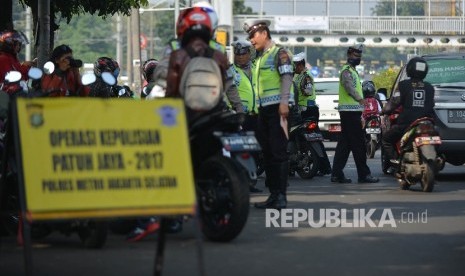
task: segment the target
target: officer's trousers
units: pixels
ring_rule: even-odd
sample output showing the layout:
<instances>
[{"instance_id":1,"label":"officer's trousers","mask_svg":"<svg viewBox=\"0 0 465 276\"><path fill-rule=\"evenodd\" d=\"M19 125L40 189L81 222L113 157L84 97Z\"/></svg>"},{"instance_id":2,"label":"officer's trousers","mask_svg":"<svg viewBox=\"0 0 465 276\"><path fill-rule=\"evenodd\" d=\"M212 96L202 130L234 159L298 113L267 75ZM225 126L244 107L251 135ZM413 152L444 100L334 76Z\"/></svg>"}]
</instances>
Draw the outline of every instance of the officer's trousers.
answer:
<instances>
[{"instance_id":1,"label":"officer's trousers","mask_svg":"<svg viewBox=\"0 0 465 276\"><path fill-rule=\"evenodd\" d=\"M333 161L332 176L341 178L344 177L343 170L347 162L350 153L351 151L356 165L358 177L360 179L364 179L371 174L369 167L367 166L367 162L365 140L365 133L362 127L361 118L362 112L354 111L340 111L341 127L341 131L335 151L334 159Z\"/></svg>"}]
</instances>

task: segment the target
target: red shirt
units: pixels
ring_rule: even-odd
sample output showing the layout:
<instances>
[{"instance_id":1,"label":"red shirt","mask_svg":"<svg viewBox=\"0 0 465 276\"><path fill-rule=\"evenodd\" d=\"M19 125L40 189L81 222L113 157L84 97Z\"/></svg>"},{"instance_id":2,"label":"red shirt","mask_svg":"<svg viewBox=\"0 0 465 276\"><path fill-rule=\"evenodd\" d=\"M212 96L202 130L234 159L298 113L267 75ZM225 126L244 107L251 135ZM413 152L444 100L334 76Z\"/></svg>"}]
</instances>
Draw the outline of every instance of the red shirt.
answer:
<instances>
[{"instance_id":1,"label":"red shirt","mask_svg":"<svg viewBox=\"0 0 465 276\"><path fill-rule=\"evenodd\" d=\"M16 55L4 52L0 52L0 83L3 83L6 73L10 72L11 71L19 71L22 75L22 79L27 81L28 77L28 72L30 68L30 67L26 65L22 65L19 61Z\"/></svg>"}]
</instances>

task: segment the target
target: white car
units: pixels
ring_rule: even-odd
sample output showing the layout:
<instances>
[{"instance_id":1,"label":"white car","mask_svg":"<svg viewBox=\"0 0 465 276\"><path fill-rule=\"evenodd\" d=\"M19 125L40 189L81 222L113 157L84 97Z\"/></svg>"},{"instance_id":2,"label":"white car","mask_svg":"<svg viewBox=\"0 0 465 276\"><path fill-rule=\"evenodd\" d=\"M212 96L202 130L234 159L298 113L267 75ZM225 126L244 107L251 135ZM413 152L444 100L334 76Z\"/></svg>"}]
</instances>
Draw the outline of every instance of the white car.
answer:
<instances>
[{"instance_id":1,"label":"white car","mask_svg":"<svg viewBox=\"0 0 465 276\"><path fill-rule=\"evenodd\" d=\"M340 118L338 110L337 111L338 104L339 78L315 78L314 83L316 90L316 103L319 107L319 111L320 115L319 120L319 127L325 137L332 139L341 131L340 122Z\"/></svg>"}]
</instances>

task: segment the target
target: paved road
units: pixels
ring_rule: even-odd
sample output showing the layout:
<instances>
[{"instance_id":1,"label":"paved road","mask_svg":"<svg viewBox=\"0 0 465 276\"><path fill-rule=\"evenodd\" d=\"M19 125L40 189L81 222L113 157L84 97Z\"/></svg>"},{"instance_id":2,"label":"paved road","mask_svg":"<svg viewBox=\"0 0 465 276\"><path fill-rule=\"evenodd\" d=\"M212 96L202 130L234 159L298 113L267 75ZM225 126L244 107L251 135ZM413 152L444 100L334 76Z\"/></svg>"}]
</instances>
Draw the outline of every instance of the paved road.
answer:
<instances>
[{"instance_id":1,"label":"paved road","mask_svg":"<svg viewBox=\"0 0 465 276\"><path fill-rule=\"evenodd\" d=\"M416 275L465 275L465 167L456 167L448 165L438 178L437 185L433 193L399 190L395 180L380 173L379 151L375 159L369 161L373 174L382 178L379 184L331 184L328 176L305 180L296 177L291 179L289 190L289 209L313 209L318 215L320 210L348 210L348 223L353 223L351 227L331 227L329 223L322 227L310 227L308 222L301 222L297 228L266 228L264 211L251 208L248 222L242 234L234 241L227 244L203 242L204 266L207 275L235 276L260 275ZM152 275L156 243L156 234L136 243L125 242L123 236L111 235L103 250L85 250L76 236L66 237L56 233L41 242L34 244L33 255L35 275ZM182 233L168 236L165 263L162 275L198 275L197 250L193 224L190 220ZM3 238L0 247L0 275L24 275L22 248L16 246L13 238ZM379 224L384 213L386 224L382 227L369 227L368 221L364 227L353 227L355 222L350 219L357 212L368 212L375 208L374 214L370 217L375 226ZM347 166L346 175L356 181L356 174L352 157ZM265 200L266 193L252 195L251 202ZM263 187L262 178L258 186ZM331 161L333 152L329 151Z\"/></svg>"}]
</instances>

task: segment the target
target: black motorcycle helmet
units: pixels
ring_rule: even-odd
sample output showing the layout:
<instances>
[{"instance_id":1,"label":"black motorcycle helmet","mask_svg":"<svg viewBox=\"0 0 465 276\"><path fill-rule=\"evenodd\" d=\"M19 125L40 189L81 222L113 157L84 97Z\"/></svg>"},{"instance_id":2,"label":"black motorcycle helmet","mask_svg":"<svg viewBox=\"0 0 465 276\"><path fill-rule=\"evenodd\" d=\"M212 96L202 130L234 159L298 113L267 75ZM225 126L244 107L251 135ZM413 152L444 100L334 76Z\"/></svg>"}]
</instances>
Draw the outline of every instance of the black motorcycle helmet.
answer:
<instances>
[{"instance_id":1,"label":"black motorcycle helmet","mask_svg":"<svg viewBox=\"0 0 465 276\"><path fill-rule=\"evenodd\" d=\"M362 84L362 90L364 98L370 97L374 97L376 93L375 84L371 81L364 81Z\"/></svg>"},{"instance_id":2,"label":"black motorcycle helmet","mask_svg":"<svg viewBox=\"0 0 465 276\"><path fill-rule=\"evenodd\" d=\"M118 62L108 57L99 57L94 64L94 72L96 76L100 77L103 72L108 72L112 74L117 80L119 73L120 70Z\"/></svg>"},{"instance_id":3,"label":"black motorcycle helmet","mask_svg":"<svg viewBox=\"0 0 465 276\"><path fill-rule=\"evenodd\" d=\"M411 59L410 59L408 63L406 68L407 76L413 79L418 79L423 80L426 76L428 72L428 65L425 60L421 57L415 57Z\"/></svg>"},{"instance_id":4,"label":"black motorcycle helmet","mask_svg":"<svg viewBox=\"0 0 465 276\"><path fill-rule=\"evenodd\" d=\"M148 82L152 82L154 79L154 78L153 74L155 70L159 63L156 59L149 59L143 63L142 68L143 75L144 79Z\"/></svg>"}]
</instances>

